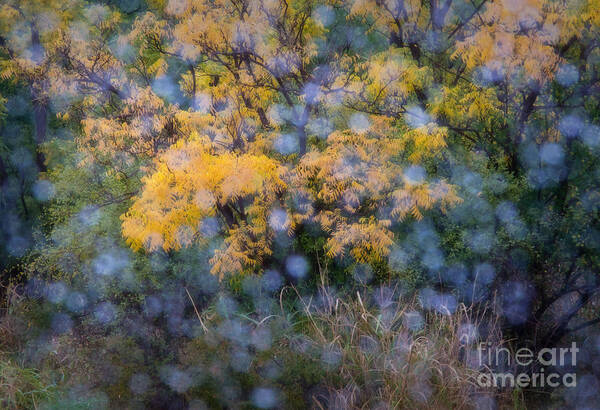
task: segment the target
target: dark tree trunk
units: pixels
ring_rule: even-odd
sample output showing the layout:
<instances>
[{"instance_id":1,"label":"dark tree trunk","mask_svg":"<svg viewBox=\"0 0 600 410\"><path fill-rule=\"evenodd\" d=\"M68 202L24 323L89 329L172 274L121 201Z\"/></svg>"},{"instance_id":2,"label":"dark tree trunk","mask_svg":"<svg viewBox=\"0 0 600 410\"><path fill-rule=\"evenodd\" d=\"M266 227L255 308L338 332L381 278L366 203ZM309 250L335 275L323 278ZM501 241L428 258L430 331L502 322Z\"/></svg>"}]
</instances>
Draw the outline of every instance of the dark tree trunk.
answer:
<instances>
[{"instance_id":1,"label":"dark tree trunk","mask_svg":"<svg viewBox=\"0 0 600 410\"><path fill-rule=\"evenodd\" d=\"M45 162L45 156L40 150L40 146L46 141L47 125L47 102L43 94L43 90L41 89L41 85L34 80L30 85L33 110L33 115L36 150L36 162L40 172L45 172L47 169ZM42 53L43 51L40 40L40 37L36 27L32 23L31 28L31 38L32 48L35 53Z\"/></svg>"},{"instance_id":2,"label":"dark tree trunk","mask_svg":"<svg viewBox=\"0 0 600 410\"><path fill-rule=\"evenodd\" d=\"M43 153L40 149L41 145L46 141L47 125L47 107L46 103L35 96L35 92L33 92L33 109L35 140L37 149L36 154L36 162L40 172L45 172L47 169L45 162L45 157Z\"/></svg>"}]
</instances>

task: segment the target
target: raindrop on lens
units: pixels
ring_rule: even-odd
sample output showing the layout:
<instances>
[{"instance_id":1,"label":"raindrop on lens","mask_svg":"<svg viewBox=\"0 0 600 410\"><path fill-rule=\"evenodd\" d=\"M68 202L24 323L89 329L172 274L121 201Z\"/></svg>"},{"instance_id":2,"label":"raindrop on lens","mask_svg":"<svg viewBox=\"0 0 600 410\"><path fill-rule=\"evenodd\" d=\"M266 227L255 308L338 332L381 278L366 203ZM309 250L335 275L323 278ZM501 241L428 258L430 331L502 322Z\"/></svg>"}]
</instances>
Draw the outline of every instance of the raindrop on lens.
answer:
<instances>
[{"instance_id":1,"label":"raindrop on lens","mask_svg":"<svg viewBox=\"0 0 600 410\"><path fill-rule=\"evenodd\" d=\"M145 393L151 385L151 381L150 377L146 374L142 373L138 373L131 376L129 383L130 390L135 394L141 395Z\"/></svg>"},{"instance_id":2,"label":"raindrop on lens","mask_svg":"<svg viewBox=\"0 0 600 410\"><path fill-rule=\"evenodd\" d=\"M370 122L368 117L364 114L360 113L356 113L351 116L349 122L349 126L354 133L360 134L364 133L369 130L370 126Z\"/></svg>"},{"instance_id":3,"label":"raindrop on lens","mask_svg":"<svg viewBox=\"0 0 600 410\"><path fill-rule=\"evenodd\" d=\"M289 274L296 279L300 279L304 278L308 271L308 264L305 258L299 255L293 255L288 257L286 261L286 269Z\"/></svg>"},{"instance_id":4,"label":"raindrop on lens","mask_svg":"<svg viewBox=\"0 0 600 410\"><path fill-rule=\"evenodd\" d=\"M50 181L46 180L39 180L34 183L33 189L33 193L35 198L40 201L48 201L55 196L55 187Z\"/></svg>"}]
</instances>

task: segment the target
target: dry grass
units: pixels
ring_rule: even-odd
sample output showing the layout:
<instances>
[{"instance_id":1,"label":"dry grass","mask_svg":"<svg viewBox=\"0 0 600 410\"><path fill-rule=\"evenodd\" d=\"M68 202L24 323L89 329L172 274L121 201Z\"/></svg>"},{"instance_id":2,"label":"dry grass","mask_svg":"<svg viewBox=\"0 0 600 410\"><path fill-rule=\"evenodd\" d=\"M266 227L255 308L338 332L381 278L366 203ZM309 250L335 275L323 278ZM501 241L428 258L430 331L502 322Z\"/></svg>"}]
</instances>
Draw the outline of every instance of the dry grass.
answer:
<instances>
[{"instance_id":1,"label":"dry grass","mask_svg":"<svg viewBox=\"0 0 600 410\"><path fill-rule=\"evenodd\" d=\"M476 347L479 342L490 342L494 347L503 344L495 312L472 308L462 305L452 314L424 312L415 298L408 299L389 289L379 291L387 295L376 295L358 292L352 297L339 298L331 294L323 279L318 298L302 298L294 287L306 317L304 332L311 340L313 347L323 352L321 358L331 369L335 376L329 378L323 392L312 397L314 407L346 409L381 408L463 409L472 408L515 407L514 398L509 394L483 389L476 384L477 377L483 369L478 365ZM373 303L373 299L378 297L380 304ZM478 331L485 328L485 334Z\"/></svg>"},{"instance_id":2,"label":"dry grass","mask_svg":"<svg viewBox=\"0 0 600 410\"><path fill-rule=\"evenodd\" d=\"M36 409L41 402L45 402L55 397L56 393L56 386L45 381L40 372L34 369L24 367L8 359L2 359L0 362L0 408L13 409Z\"/></svg>"},{"instance_id":3,"label":"dry grass","mask_svg":"<svg viewBox=\"0 0 600 410\"><path fill-rule=\"evenodd\" d=\"M274 344L264 355L295 358L299 352L310 360L302 363L326 369L300 389L305 403L316 409L418 408L423 409L479 409L517 407L516 396L477 386L477 376L484 370L478 365L476 347L479 342L490 342L492 346L504 345L499 329L498 317L494 311L460 305L451 315L424 310L416 298L410 298L391 288L370 291L366 288L351 295L338 296L331 291L323 275L317 296L305 297L294 287L286 287L280 296L281 312L256 320L243 316L253 323L252 327L273 326ZM18 365L6 351L0 357L0 408L36 408L41 401L56 401L57 389L46 382L41 372ZM91 347L71 334L59 339L57 352L43 364L67 380L93 378L96 373L88 355ZM217 348L222 344L217 331L220 319L213 309L195 312L206 333L197 339L217 340L215 351L211 353L224 363L228 361ZM291 313L282 302L287 291L286 300L295 300L300 312ZM186 353L187 360L202 362L203 355ZM13 338L10 324L4 321L3 335ZM289 387L285 381L278 381L283 392ZM281 326L281 334L276 330L284 322L292 326ZM16 315L5 315L5 321ZM304 347L297 347L299 338ZM13 349L21 344L15 341Z\"/></svg>"}]
</instances>

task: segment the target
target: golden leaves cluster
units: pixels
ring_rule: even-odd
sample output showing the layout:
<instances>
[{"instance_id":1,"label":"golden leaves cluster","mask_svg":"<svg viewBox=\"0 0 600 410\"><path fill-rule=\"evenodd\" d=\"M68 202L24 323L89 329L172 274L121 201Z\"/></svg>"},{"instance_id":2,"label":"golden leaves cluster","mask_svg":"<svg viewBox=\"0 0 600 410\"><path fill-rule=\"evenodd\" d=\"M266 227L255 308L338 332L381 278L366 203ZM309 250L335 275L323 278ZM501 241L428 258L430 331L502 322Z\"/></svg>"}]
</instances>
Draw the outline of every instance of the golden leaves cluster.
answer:
<instances>
[{"instance_id":1,"label":"golden leaves cluster","mask_svg":"<svg viewBox=\"0 0 600 410\"><path fill-rule=\"evenodd\" d=\"M423 213L438 205L444 208L460 201L452 187L444 182L411 181L403 176L404 170L398 158L405 144L405 140L375 133L357 134L350 131L336 131L328 137L326 150L313 151L304 156L296 169L295 186L311 187L319 206L313 217L329 235L326 245L327 254L332 257L340 257L349 252L355 259L363 262L377 260L388 254L394 238L392 226L410 216L421 220Z\"/></svg>"},{"instance_id":2,"label":"golden leaves cluster","mask_svg":"<svg viewBox=\"0 0 600 410\"><path fill-rule=\"evenodd\" d=\"M213 262L213 272L220 274L258 263L270 252L270 237L267 227L269 210L277 203L282 193L287 187L284 177L287 170L274 160L262 155L240 154L229 152L218 152L208 138L203 137L177 143L156 159L156 171L143 180L144 187L131 208L123 217L123 234L134 249L145 248L151 251L160 247L166 250L176 250L189 245L194 241L202 238L202 223L207 218L218 217L225 224L223 230L228 233L225 244L215 255Z\"/></svg>"}]
</instances>

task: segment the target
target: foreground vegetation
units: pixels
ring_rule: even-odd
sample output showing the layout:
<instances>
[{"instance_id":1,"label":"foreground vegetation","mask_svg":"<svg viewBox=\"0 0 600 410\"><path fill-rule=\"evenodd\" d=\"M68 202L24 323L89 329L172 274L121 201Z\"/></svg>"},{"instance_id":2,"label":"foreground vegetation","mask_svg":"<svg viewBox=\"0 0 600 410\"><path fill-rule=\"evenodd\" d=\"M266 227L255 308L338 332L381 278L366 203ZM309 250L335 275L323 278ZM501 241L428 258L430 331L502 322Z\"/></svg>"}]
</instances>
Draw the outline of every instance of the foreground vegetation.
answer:
<instances>
[{"instance_id":1,"label":"foreground vegetation","mask_svg":"<svg viewBox=\"0 0 600 410\"><path fill-rule=\"evenodd\" d=\"M503 343L493 313L480 318L462 304L454 314L425 313L419 304L402 296L395 289L359 290L354 297L341 299L332 293L332 288L321 288L317 298L301 298L295 286L281 290L280 303L254 310L225 306L227 297L222 295L212 308L205 309L193 326L194 336L186 340L169 338L159 321L155 327L125 330L121 328L99 329L96 323L85 321L70 334L32 339L31 329L43 327L41 323L23 322L33 317L44 320L39 301L30 304L16 303L19 311L5 317L2 328L3 350L1 374L3 406L11 408L95 408L109 406L115 408L164 408L247 407L270 408L466 408L519 407L520 395L481 388L476 382L477 375L484 370L476 364L475 342L481 340L498 345ZM13 362L7 349L27 351L27 362L36 368L23 368ZM168 364L150 362L160 349ZM484 322L488 324L486 335L475 334Z\"/></svg>"}]
</instances>

